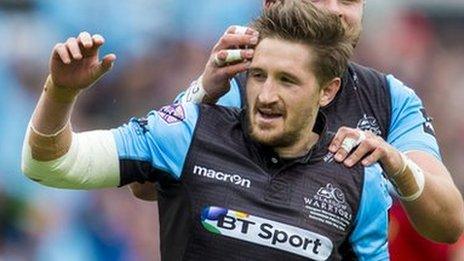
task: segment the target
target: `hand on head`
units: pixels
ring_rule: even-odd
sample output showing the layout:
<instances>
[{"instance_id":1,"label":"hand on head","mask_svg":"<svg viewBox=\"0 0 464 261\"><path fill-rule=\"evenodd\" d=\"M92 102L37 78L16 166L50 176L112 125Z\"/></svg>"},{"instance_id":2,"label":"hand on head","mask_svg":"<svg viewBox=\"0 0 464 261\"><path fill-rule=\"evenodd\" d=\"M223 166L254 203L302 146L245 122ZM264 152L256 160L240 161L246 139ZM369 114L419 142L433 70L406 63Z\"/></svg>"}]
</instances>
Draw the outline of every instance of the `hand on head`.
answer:
<instances>
[{"instance_id":1,"label":"hand on head","mask_svg":"<svg viewBox=\"0 0 464 261\"><path fill-rule=\"evenodd\" d=\"M229 82L232 77L239 73L244 72L249 68L250 62L254 54L254 48L258 42L258 32L248 27L236 26L230 26L214 47L209 60L202 75L202 83L205 90L210 98L218 98L224 94L229 90L230 86Z\"/></svg>"}]
</instances>

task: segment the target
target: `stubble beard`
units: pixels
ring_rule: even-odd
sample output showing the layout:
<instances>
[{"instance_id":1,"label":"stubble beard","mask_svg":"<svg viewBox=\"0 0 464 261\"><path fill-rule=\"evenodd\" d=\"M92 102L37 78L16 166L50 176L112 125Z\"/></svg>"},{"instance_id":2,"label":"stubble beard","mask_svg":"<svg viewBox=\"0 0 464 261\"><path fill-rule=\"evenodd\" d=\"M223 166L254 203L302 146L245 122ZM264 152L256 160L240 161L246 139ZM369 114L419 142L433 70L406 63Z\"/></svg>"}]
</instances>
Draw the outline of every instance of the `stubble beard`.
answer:
<instances>
[{"instance_id":1,"label":"stubble beard","mask_svg":"<svg viewBox=\"0 0 464 261\"><path fill-rule=\"evenodd\" d=\"M362 19L360 24L357 26L348 26L346 25L344 26L346 34L351 42L354 49L355 48L356 48L360 40L363 29L363 25L362 27L363 21L365 19Z\"/></svg>"},{"instance_id":2,"label":"stubble beard","mask_svg":"<svg viewBox=\"0 0 464 261\"><path fill-rule=\"evenodd\" d=\"M248 123L248 133L251 139L265 146L276 148L280 148L289 147L297 143L303 134L301 130L303 123L298 123L299 126L290 129L286 128L286 120L289 120L284 118L284 126L282 132L268 133L263 133L257 124L253 122L253 112L247 106L246 110ZM312 114L307 116L311 119Z\"/></svg>"}]
</instances>

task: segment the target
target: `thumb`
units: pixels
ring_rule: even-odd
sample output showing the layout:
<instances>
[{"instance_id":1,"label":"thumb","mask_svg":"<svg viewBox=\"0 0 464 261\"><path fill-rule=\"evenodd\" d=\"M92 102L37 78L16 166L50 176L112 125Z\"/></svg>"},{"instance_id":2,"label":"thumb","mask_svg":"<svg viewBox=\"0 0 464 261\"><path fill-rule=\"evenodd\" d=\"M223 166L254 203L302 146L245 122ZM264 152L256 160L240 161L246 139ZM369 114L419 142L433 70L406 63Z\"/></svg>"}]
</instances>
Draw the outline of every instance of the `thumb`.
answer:
<instances>
[{"instance_id":1,"label":"thumb","mask_svg":"<svg viewBox=\"0 0 464 261\"><path fill-rule=\"evenodd\" d=\"M97 78L99 78L103 76L106 73L111 70L116 59L116 55L114 54L109 54L105 56L100 63L96 68L95 74Z\"/></svg>"}]
</instances>

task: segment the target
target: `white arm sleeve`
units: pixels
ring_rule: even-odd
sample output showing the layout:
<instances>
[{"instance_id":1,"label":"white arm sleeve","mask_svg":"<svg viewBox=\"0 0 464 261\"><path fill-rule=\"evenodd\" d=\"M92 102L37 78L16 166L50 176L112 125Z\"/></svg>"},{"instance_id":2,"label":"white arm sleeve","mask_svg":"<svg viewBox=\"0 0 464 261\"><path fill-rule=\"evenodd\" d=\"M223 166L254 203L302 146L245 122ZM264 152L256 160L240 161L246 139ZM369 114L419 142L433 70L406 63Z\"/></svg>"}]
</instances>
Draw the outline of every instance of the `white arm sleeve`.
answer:
<instances>
[{"instance_id":1,"label":"white arm sleeve","mask_svg":"<svg viewBox=\"0 0 464 261\"><path fill-rule=\"evenodd\" d=\"M31 149L28 143L30 128L27 133L23 146L22 157L22 170L25 175L31 179L44 185L57 188L78 189L91 189L113 187L118 186L120 181L119 160L115 141L112 132L107 130L102 130L79 133L73 133L72 142L69 151L64 155L56 160L48 161L38 161L32 158Z\"/></svg>"}]
</instances>

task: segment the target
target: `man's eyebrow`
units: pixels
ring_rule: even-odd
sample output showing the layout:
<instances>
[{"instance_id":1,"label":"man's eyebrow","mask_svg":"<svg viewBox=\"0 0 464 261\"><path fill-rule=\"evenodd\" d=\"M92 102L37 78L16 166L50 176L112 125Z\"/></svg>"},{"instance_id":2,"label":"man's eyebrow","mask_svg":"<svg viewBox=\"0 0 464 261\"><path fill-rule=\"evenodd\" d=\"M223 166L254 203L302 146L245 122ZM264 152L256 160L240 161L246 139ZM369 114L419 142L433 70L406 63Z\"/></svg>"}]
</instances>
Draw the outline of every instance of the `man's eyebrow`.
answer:
<instances>
[{"instance_id":1,"label":"man's eyebrow","mask_svg":"<svg viewBox=\"0 0 464 261\"><path fill-rule=\"evenodd\" d=\"M299 77L296 75L290 72L284 71L280 71L279 74L280 75L287 77L295 81L299 82L301 81Z\"/></svg>"},{"instance_id":2,"label":"man's eyebrow","mask_svg":"<svg viewBox=\"0 0 464 261\"><path fill-rule=\"evenodd\" d=\"M247 70L250 71L264 71L261 67L257 66L252 66Z\"/></svg>"}]
</instances>

